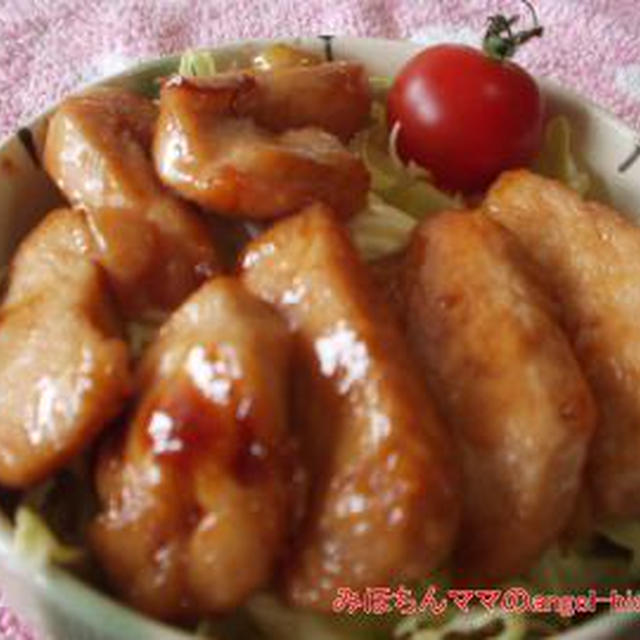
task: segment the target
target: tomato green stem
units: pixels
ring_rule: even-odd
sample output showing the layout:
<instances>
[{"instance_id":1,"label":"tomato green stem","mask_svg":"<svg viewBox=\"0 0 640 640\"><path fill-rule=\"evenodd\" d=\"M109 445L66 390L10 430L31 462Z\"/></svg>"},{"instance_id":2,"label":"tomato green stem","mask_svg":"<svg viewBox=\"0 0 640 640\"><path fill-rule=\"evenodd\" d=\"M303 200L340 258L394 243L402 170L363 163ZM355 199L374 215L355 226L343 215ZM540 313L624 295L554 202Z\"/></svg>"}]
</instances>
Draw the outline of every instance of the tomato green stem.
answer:
<instances>
[{"instance_id":1,"label":"tomato green stem","mask_svg":"<svg viewBox=\"0 0 640 640\"><path fill-rule=\"evenodd\" d=\"M533 28L514 32L513 28L519 20L519 14L508 18L501 14L493 15L488 18L488 27L483 42L483 49L488 56L501 61L512 57L520 46L533 38L542 36L544 31L543 27L539 25L537 15L533 6L528 0L522 0L531 13L534 23Z\"/></svg>"}]
</instances>

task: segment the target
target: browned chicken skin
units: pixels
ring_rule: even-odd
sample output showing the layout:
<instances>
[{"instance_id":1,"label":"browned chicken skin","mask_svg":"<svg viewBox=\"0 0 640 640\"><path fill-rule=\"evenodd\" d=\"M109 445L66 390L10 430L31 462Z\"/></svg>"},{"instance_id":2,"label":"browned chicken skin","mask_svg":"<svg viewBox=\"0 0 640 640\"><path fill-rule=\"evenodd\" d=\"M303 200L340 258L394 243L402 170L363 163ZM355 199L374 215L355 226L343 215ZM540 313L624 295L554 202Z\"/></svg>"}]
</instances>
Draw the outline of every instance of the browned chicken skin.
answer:
<instances>
[{"instance_id":1,"label":"browned chicken skin","mask_svg":"<svg viewBox=\"0 0 640 640\"><path fill-rule=\"evenodd\" d=\"M640 229L611 208L592 202L585 202L576 194L559 183L525 171L505 173L489 191L485 208L488 215L512 231L532 255L561 301L564 323L595 396L600 415L590 457L588 476L599 517L640 517L640 266Z\"/></svg>"},{"instance_id":2,"label":"browned chicken skin","mask_svg":"<svg viewBox=\"0 0 640 640\"><path fill-rule=\"evenodd\" d=\"M595 410L590 391L564 334L556 323L547 293L539 286L537 273L513 235L478 212L443 213L422 223L413 237L402 276L404 308L409 338L442 415L454 429L464 476L464 507L454 566L463 579L485 587L528 570L545 548L558 537L570 516L582 482L587 450L595 424Z\"/></svg>"},{"instance_id":3,"label":"browned chicken skin","mask_svg":"<svg viewBox=\"0 0 640 640\"><path fill-rule=\"evenodd\" d=\"M102 509L91 530L92 545L116 589L137 608L162 618L173 619L223 612L241 604L247 596L270 580L275 562L280 555L290 520L291 487L288 406L290 336L285 325L267 305L249 295L235 279L217 278L202 286L171 318L141 363L137 381L142 395L122 442L106 446L97 468L97 483Z\"/></svg>"},{"instance_id":4,"label":"browned chicken skin","mask_svg":"<svg viewBox=\"0 0 640 640\"><path fill-rule=\"evenodd\" d=\"M45 149L45 166L70 202L87 210L91 228L96 240L97 257L107 272L123 310L129 316L137 317L149 312L174 308L206 278L219 270L219 261L207 229L188 205L169 194L155 174L150 155L150 149L157 113L155 105L144 97L121 88L104 88L67 99L57 110L49 125Z\"/></svg>"},{"instance_id":5,"label":"browned chicken skin","mask_svg":"<svg viewBox=\"0 0 640 640\"><path fill-rule=\"evenodd\" d=\"M130 390L127 349L120 334L104 273L90 258L93 241L83 213L62 209L53 212L23 241L11 265L9 289L0 312L0 483L21 488L38 482L60 467L87 445L102 427L117 414Z\"/></svg>"},{"instance_id":6,"label":"browned chicken skin","mask_svg":"<svg viewBox=\"0 0 640 640\"><path fill-rule=\"evenodd\" d=\"M292 603L327 611L340 586L359 588L426 576L449 554L458 519L457 472L449 444L390 314L378 296L344 229L325 207L316 205L276 225L249 245L243 260L243 280L251 291L277 307L296 334L298 354L296 374L296 426L299 430L305 461L310 473L310 504L286 574L286 592Z\"/></svg>"},{"instance_id":7,"label":"browned chicken skin","mask_svg":"<svg viewBox=\"0 0 640 640\"><path fill-rule=\"evenodd\" d=\"M72 205L93 209L105 208L132 210L139 209L158 196L160 189L149 155L157 116L157 109L151 100L127 90L119 88L102 88L68 98L58 107L49 124L44 154L45 167Z\"/></svg>"},{"instance_id":8,"label":"browned chicken skin","mask_svg":"<svg viewBox=\"0 0 640 640\"><path fill-rule=\"evenodd\" d=\"M221 260L211 241L209 232L192 214L187 215L183 204L171 198L162 198L151 203L142 217L135 211L124 211L105 208L88 212L88 217L98 250L96 257L107 273L123 312L130 317L137 318L149 315L153 317L154 312L172 310L203 282L221 270Z\"/></svg>"},{"instance_id":9,"label":"browned chicken skin","mask_svg":"<svg viewBox=\"0 0 640 640\"><path fill-rule=\"evenodd\" d=\"M235 113L240 116L244 115L252 118L259 126L278 133L291 129L313 126L332 134L345 144L356 133L368 124L371 104L371 95L367 75L363 66L357 63L340 61L307 66L294 66L254 74L254 90L239 95L239 102L234 105Z\"/></svg>"},{"instance_id":10,"label":"browned chicken skin","mask_svg":"<svg viewBox=\"0 0 640 640\"><path fill-rule=\"evenodd\" d=\"M154 157L157 170L162 179L186 198L222 215L241 218L266 219L290 214L315 200L325 201L346 219L364 206L369 183L369 175L361 160L348 152L338 138L347 139L366 124L371 100L363 67L350 63L332 63L306 67L296 67L261 73L241 72L222 74L209 79L174 78L162 88L160 115L154 146Z\"/></svg>"}]
</instances>

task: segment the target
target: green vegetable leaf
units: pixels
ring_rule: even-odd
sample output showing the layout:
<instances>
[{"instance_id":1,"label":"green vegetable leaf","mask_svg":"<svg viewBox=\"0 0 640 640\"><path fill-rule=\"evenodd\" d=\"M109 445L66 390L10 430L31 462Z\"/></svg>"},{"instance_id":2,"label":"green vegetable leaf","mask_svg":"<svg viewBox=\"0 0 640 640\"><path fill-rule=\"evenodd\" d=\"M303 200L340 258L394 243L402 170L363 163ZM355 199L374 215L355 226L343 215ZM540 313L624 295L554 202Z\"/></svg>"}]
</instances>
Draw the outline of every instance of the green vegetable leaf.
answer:
<instances>
[{"instance_id":1,"label":"green vegetable leaf","mask_svg":"<svg viewBox=\"0 0 640 640\"><path fill-rule=\"evenodd\" d=\"M432 184L424 180L414 180L409 183L392 187L385 195L385 199L391 204L419 220L424 217L446 210L462 208L463 204L462 198L452 196L440 190Z\"/></svg>"},{"instance_id":2,"label":"green vegetable leaf","mask_svg":"<svg viewBox=\"0 0 640 640\"><path fill-rule=\"evenodd\" d=\"M368 199L368 206L350 221L349 226L354 243L364 259L369 261L401 251L408 244L411 234L417 223L416 219L403 211L387 203L378 196L370 192Z\"/></svg>"},{"instance_id":3,"label":"green vegetable leaf","mask_svg":"<svg viewBox=\"0 0 640 640\"><path fill-rule=\"evenodd\" d=\"M374 98L384 100L393 83L393 78L389 76L370 76L369 81L371 87L371 91Z\"/></svg>"},{"instance_id":4,"label":"green vegetable leaf","mask_svg":"<svg viewBox=\"0 0 640 640\"><path fill-rule=\"evenodd\" d=\"M167 77L175 73L177 69L177 61L175 57L171 57L156 62L145 64L143 69L130 78L125 79L121 85L144 95L149 98L154 99L158 98L162 80Z\"/></svg>"},{"instance_id":5,"label":"green vegetable leaf","mask_svg":"<svg viewBox=\"0 0 640 640\"><path fill-rule=\"evenodd\" d=\"M49 528L41 516L29 507L21 505L16 512L13 542L15 551L36 565L41 566L51 563L65 565L78 563L85 558L85 552L80 548L62 544Z\"/></svg>"},{"instance_id":6,"label":"green vegetable leaf","mask_svg":"<svg viewBox=\"0 0 640 640\"><path fill-rule=\"evenodd\" d=\"M407 166L400 161L395 151L394 137L387 132L385 109L381 102L374 102L372 109L372 124L366 129L355 136L349 148L362 159L370 173L373 193L392 206L401 210L418 219L443 210L462 207L463 202L461 197L451 195L439 189L431 183L428 171L414 164Z\"/></svg>"},{"instance_id":7,"label":"green vegetable leaf","mask_svg":"<svg viewBox=\"0 0 640 640\"><path fill-rule=\"evenodd\" d=\"M216 67L215 56L211 51L205 50L187 50L181 57L179 65L178 72L181 76L192 77L209 77L215 75L217 71Z\"/></svg>"},{"instance_id":8,"label":"green vegetable leaf","mask_svg":"<svg viewBox=\"0 0 640 640\"><path fill-rule=\"evenodd\" d=\"M373 260L402 250L408 243L412 230L420 219L443 210L460 208L464 204L461 198L445 193L430 182L428 172L414 165L404 166L395 153L393 137L387 133L385 109L381 102L375 101L372 106L372 122L370 126L356 135L350 145L350 149L362 159L371 176L371 189L366 208L351 221L350 226L354 242L366 260ZM388 82L385 77L372 80L380 92L388 90Z\"/></svg>"},{"instance_id":9,"label":"green vegetable leaf","mask_svg":"<svg viewBox=\"0 0 640 640\"><path fill-rule=\"evenodd\" d=\"M534 164L534 170L545 176L559 180L579 193L584 196L589 192L591 185L591 178L586 171L579 168L571 146L571 126L566 116L556 116L549 121L546 126L543 146Z\"/></svg>"},{"instance_id":10,"label":"green vegetable leaf","mask_svg":"<svg viewBox=\"0 0 640 640\"><path fill-rule=\"evenodd\" d=\"M350 631L342 628L329 618L308 612L292 609L283 605L273 596L262 594L253 597L246 605L246 609L257 625L268 638L275 640L299 640L303 638L307 640L354 640L354 635Z\"/></svg>"},{"instance_id":11,"label":"green vegetable leaf","mask_svg":"<svg viewBox=\"0 0 640 640\"><path fill-rule=\"evenodd\" d=\"M479 608L475 608L466 613L456 612L452 615L436 618L429 616L415 616L404 621L397 626L394 632L394 638L405 640L447 640L451 638L490 638L494 640L523 640L527 632L527 622L524 616L505 613L499 610L489 611Z\"/></svg>"}]
</instances>

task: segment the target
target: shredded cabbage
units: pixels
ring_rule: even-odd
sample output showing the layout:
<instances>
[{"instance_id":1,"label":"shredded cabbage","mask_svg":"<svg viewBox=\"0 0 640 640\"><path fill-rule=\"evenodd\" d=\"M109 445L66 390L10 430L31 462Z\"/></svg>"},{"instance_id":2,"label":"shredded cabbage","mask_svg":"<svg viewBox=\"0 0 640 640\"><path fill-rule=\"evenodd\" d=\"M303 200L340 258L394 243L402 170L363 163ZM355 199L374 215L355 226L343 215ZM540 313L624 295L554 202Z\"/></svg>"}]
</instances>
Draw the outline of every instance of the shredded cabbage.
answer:
<instances>
[{"instance_id":1,"label":"shredded cabbage","mask_svg":"<svg viewBox=\"0 0 640 640\"><path fill-rule=\"evenodd\" d=\"M374 260L402 250L408 243L412 230L420 219L443 210L462 208L463 198L445 193L432 184L428 172L414 165L404 166L395 153L394 137L387 132L385 109L381 102L375 101L372 106L372 122L370 126L356 135L350 145L350 149L362 159L371 176L371 188L366 208L351 220L350 226L354 242L365 260ZM375 83L378 94L388 88L389 80L377 77Z\"/></svg>"},{"instance_id":2,"label":"shredded cabbage","mask_svg":"<svg viewBox=\"0 0 640 640\"><path fill-rule=\"evenodd\" d=\"M326 617L309 612L292 609L281 603L275 596L263 593L253 596L237 614L220 619L207 619L200 622L196 629L196 636L204 638L235 638L239 639L298 640L302 637L306 640L354 640L354 634L341 629L340 625Z\"/></svg>"},{"instance_id":3,"label":"shredded cabbage","mask_svg":"<svg viewBox=\"0 0 640 640\"><path fill-rule=\"evenodd\" d=\"M389 76L370 76L369 80L373 97L376 99L384 100L393 83L393 79Z\"/></svg>"},{"instance_id":4,"label":"shredded cabbage","mask_svg":"<svg viewBox=\"0 0 640 640\"><path fill-rule=\"evenodd\" d=\"M181 57L178 69L178 73L182 76L193 77L206 77L215 75L217 71L216 67L215 56L211 51L205 50L187 50Z\"/></svg>"},{"instance_id":5,"label":"shredded cabbage","mask_svg":"<svg viewBox=\"0 0 640 640\"><path fill-rule=\"evenodd\" d=\"M417 220L400 209L387 203L374 193L369 193L367 207L356 215L349 223L352 238L357 249L365 260L374 260L400 251L407 245L412 231L417 224Z\"/></svg>"},{"instance_id":6,"label":"shredded cabbage","mask_svg":"<svg viewBox=\"0 0 640 640\"><path fill-rule=\"evenodd\" d=\"M545 176L559 180L576 191L583 196L588 193L592 185L592 181L587 171L580 169L577 162L571 146L571 126L568 119L564 116L556 116L547 123L545 131L543 146L533 166L534 170Z\"/></svg>"},{"instance_id":7,"label":"shredded cabbage","mask_svg":"<svg viewBox=\"0 0 640 640\"><path fill-rule=\"evenodd\" d=\"M460 196L453 197L440 190L430 183L424 180L415 180L407 184L393 186L386 194L386 200L390 203L417 219L446 210L463 208L464 202Z\"/></svg>"},{"instance_id":8,"label":"shredded cabbage","mask_svg":"<svg viewBox=\"0 0 640 640\"><path fill-rule=\"evenodd\" d=\"M14 514L13 544L16 551L40 567L49 563L65 565L79 572L91 571L91 558L85 551L85 529L95 513L95 497L92 490L91 465L88 455L80 455L73 459L69 466L44 482L25 492Z\"/></svg>"},{"instance_id":9,"label":"shredded cabbage","mask_svg":"<svg viewBox=\"0 0 640 640\"><path fill-rule=\"evenodd\" d=\"M427 171L415 165L405 166L398 158L395 148L394 137L387 132L385 109L381 102L375 101L372 106L372 124L366 129L358 133L351 142L350 149L361 157L371 175L371 190L390 205L401 209L418 219L445 209L460 208L464 203L459 195L453 196L437 188L429 181L430 176Z\"/></svg>"},{"instance_id":10,"label":"shredded cabbage","mask_svg":"<svg viewBox=\"0 0 640 640\"><path fill-rule=\"evenodd\" d=\"M176 59L171 57L149 66L141 71L136 73L135 80L130 80L132 87L138 92L150 98L154 99L158 98L160 88L162 79L168 77L177 71L177 63Z\"/></svg>"},{"instance_id":11,"label":"shredded cabbage","mask_svg":"<svg viewBox=\"0 0 640 640\"><path fill-rule=\"evenodd\" d=\"M62 544L53 533L40 515L28 506L20 506L15 515L15 524L13 536L13 544L15 551L37 566L43 566L49 563L53 563L63 565L76 564L85 558L85 551L78 547Z\"/></svg>"},{"instance_id":12,"label":"shredded cabbage","mask_svg":"<svg viewBox=\"0 0 640 640\"><path fill-rule=\"evenodd\" d=\"M522 615L507 614L499 610L489 611L485 609L475 608L466 613L458 613L440 618L414 616L405 620L398 625L394 632L394 638L405 640L446 640L452 637L458 638L471 637L491 638L497 640L523 640L527 632L527 621Z\"/></svg>"},{"instance_id":13,"label":"shredded cabbage","mask_svg":"<svg viewBox=\"0 0 640 640\"><path fill-rule=\"evenodd\" d=\"M252 598L246 606L248 613L267 637L274 640L299 640L303 638L307 640L354 640L354 633L342 628L329 619L309 612L295 610L283 605L273 596L261 594Z\"/></svg>"}]
</instances>

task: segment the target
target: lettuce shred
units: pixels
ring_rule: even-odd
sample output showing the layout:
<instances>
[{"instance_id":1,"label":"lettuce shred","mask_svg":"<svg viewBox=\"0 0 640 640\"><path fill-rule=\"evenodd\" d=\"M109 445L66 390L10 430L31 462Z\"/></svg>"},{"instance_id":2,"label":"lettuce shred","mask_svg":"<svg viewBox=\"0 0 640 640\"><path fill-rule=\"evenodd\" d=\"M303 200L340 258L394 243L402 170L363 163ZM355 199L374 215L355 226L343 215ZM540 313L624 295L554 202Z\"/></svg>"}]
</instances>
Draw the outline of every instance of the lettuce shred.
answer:
<instances>
[{"instance_id":1,"label":"lettuce shred","mask_svg":"<svg viewBox=\"0 0 640 640\"><path fill-rule=\"evenodd\" d=\"M62 565L72 565L81 562L85 557L85 551L80 547L62 544L41 516L29 506L19 506L15 515L15 524L13 538L13 545L16 552L35 565L42 566L52 563Z\"/></svg>"},{"instance_id":2,"label":"lettuce shred","mask_svg":"<svg viewBox=\"0 0 640 640\"><path fill-rule=\"evenodd\" d=\"M569 120L564 116L555 116L547 124L545 129L543 145L541 150L534 162L533 167L535 171L543 175L560 181L583 196L588 194L592 186L592 179L587 171L580 168L571 144L572 131Z\"/></svg>"},{"instance_id":3,"label":"lettuce shred","mask_svg":"<svg viewBox=\"0 0 640 640\"><path fill-rule=\"evenodd\" d=\"M416 616L408 618L400 623L394 631L394 638L405 640L447 640L451 638L491 638L497 640L523 640L527 632L527 624L525 619L522 615L508 614L498 610L492 611L476 608L466 613L459 613L442 617L435 621L431 618Z\"/></svg>"},{"instance_id":4,"label":"lettuce shred","mask_svg":"<svg viewBox=\"0 0 640 640\"><path fill-rule=\"evenodd\" d=\"M192 77L206 77L215 75L217 71L215 57L211 51L205 50L187 50L181 57L179 64L178 72L181 76Z\"/></svg>"},{"instance_id":5,"label":"lettuce shred","mask_svg":"<svg viewBox=\"0 0 640 640\"><path fill-rule=\"evenodd\" d=\"M159 97L160 89L163 79L174 74L177 70L177 62L175 58L171 57L148 66L135 74L135 78L131 78L125 85L130 87L136 91L151 99L156 99Z\"/></svg>"},{"instance_id":6,"label":"lettuce shred","mask_svg":"<svg viewBox=\"0 0 640 640\"><path fill-rule=\"evenodd\" d=\"M13 546L17 552L38 566L53 564L64 565L81 573L90 570L91 560L86 551L86 529L96 510L95 498L90 477L91 465L88 455L82 455L74 459L69 466L47 480L24 493L14 513Z\"/></svg>"},{"instance_id":7,"label":"lettuce shred","mask_svg":"<svg viewBox=\"0 0 640 640\"><path fill-rule=\"evenodd\" d=\"M325 615L289 607L274 595L269 593L259 593L250 598L243 608L226 618L207 619L200 622L196 629L196 637L230 640L234 639L241 640L329 640L391 640L393 624L383 617L358 615L348 616Z\"/></svg>"},{"instance_id":8,"label":"lettuce shred","mask_svg":"<svg viewBox=\"0 0 640 640\"><path fill-rule=\"evenodd\" d=\"M362 159L371 175L371 188L373 193L389 204L403 210L417 219L444 209L459 208L464 204L461 196L448 194L434 186L430 181L430 173L414 164L405 165L400 161L395 150L395 136L387 131L385 106L379 101L373 101L371 117L371 125L356 135L350 144L350 149Z\"/></svg>"},{"instance_id":9,"label":"lettuce shred","mask_svg":"<svg viewBox=\"0 0 640 640\"><path fill-rule=\"evenodd\" d=\"M283 604L273 595L262 593L252 597L238 614L230 616L225 619L203 620L196 629L196 636L204 638L233 638L275 640L298 640L302 637L306 640L354 640L354 635L326 616L321 616L310 612L293 609Z\"/></svg>"},{"instance_id":10,"label":"lettuce shred","mask_svg":"<svg viewBox=\"0 0 640 640\"><path fill-rule=\"evenodd\" d=\"M354 242L362 257L366 260L375 260L382 257L402 250L406 245L417 222L416 218L386 202L374 193L370 193L368 197L368 204L366 208L355 216L349 224L351 235Z\"/></svg>"},{"instance_id":11,"label":"lettuce shred","mask_svg":"<svg viewBox=\"0 0 640 640\"><path fill-rule=\"evenodd\" d=\"M299 611L284 606L273 596L262 594L252 598L247 605L247 611L267 638L275 640L298 640L302 637L306 640L352 640L354 635L342 629L330 620L309 612Z\"/></svg>"},{"instance_id":12,"label":"lettuce shred","mask_svg":"<svg viewBox=\"0 0 640 640\"><path fill-rule=\"evenodd\" d=\"M372 94L375 100L382 101L386 99L386 96L393 83L393 79L388 76L371 76L369 78Z\"/></svg>"},{"instance_id":13,"label":"lettuce shred","mask_svg":"<svg viewBox=\"0 0 640 640\"><path fill-rule=\"evenodd\" d=\"M387 131L385 109L382 102L375 100L372 106L371 125L356 135L350 145L350 150L362 159L371 176L371 189L365 209L356 215L350 225L354 241L365 260L373 260L402 250L408 242L413 229L420 219L443 210L461 208L464 204L461 197L448 194L434 186L427 171L412 164L406 166L399 159L395 150L394 136ZM385 78L376 78L373 83L374 93L382 98L389 85Z\"/></svg>"}]
</instances>

